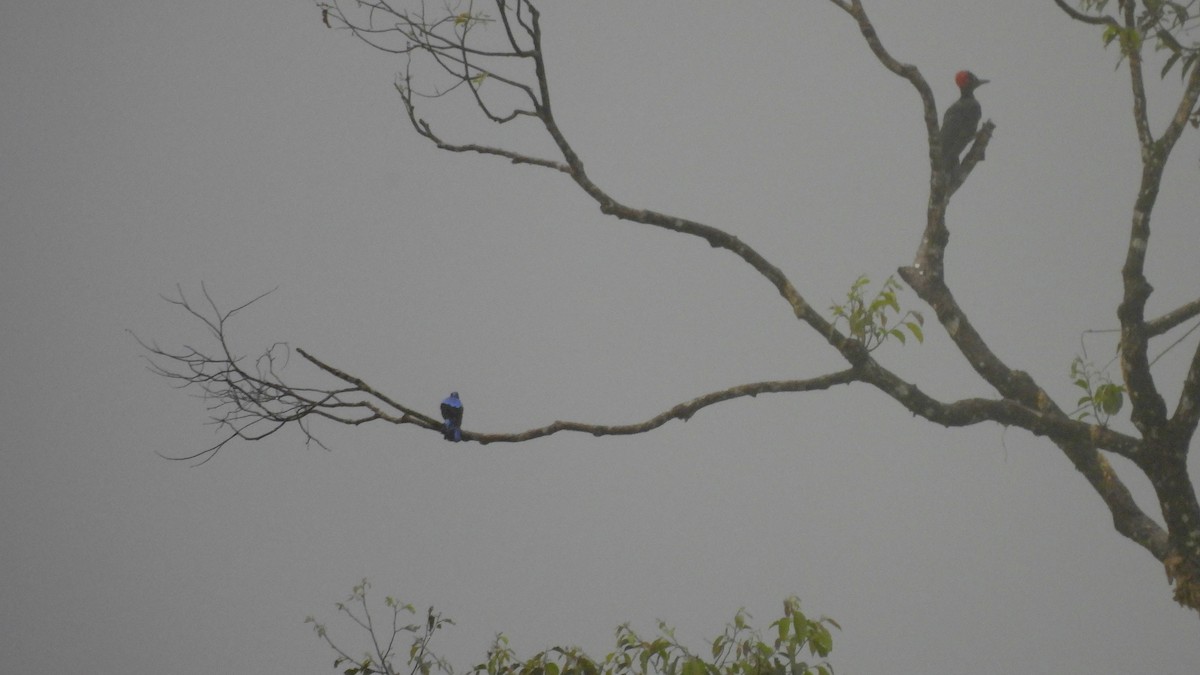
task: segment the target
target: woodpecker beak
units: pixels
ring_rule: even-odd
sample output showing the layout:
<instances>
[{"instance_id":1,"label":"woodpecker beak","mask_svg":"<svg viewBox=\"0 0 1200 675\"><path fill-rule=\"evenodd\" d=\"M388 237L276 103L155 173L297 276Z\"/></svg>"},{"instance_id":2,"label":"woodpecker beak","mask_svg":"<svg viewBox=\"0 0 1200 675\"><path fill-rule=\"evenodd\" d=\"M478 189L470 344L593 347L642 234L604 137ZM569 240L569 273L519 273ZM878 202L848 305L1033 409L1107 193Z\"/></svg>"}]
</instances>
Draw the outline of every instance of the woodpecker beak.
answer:
<instances>
[{"instance_id":1,"label":"woodpecker beak","mask_svg":"<svg viewBox=\"0 0 1200 675\"><path fill-rule=\"evenodd\" d=\"M990 82L990 80L986 79L980 79L976 78L975 83L976 87Z\"/></svg>"}]
</instances>

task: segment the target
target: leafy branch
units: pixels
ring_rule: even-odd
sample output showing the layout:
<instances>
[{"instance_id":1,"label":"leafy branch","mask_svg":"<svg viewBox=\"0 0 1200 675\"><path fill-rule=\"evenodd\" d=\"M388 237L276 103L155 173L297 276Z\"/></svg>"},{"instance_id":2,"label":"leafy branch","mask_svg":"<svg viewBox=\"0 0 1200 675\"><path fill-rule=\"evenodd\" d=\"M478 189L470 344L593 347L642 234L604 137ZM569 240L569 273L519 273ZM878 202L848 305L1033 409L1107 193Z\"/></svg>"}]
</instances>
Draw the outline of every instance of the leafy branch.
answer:
<instances>
[{"instance_id":1,"label":"leafy branch","mask_svg":"<svg viewBox=\"0 0 1200 675\"><path fill-rule=\"evenodd\" d=\"M799 600L793 596L784 600L782 617L769 624L769 638L750 626L751 615L742 608L721 634L709 642L706 652L696 653L678 640L672 627L660 620L656 636L645 639L626 623L616 629L616 648L601 659L593 658L576 646L554 646L525 659L518 658L506 635L498 633L482 661L469 670L470 675L833 675L834 669L826 660L833 648L832 628L841 629L837 622L824 616L813 620L801 610ZM397 675L394 648L397 637L406 633L413 637L404 669L411 675L428 675L435 671L453 675L452 666L434 653L430 646L434 633L455 622L429 609L425 623L398 624L401 614L416 614L413 606L386 597L384 604L393 614L390 628L381 628L372 621L367 598L368 580L361 581L345 603L337 603L337 608L365 633L371 646L362 657L353 657L330 639L327 627L310 616L305 620L337 655L333 665L344 675Z\"/></svg>"},{"instance_id":2,"label":"leafy branch","mask_svg":"<svg viewBox=\"0 0 1200 675\"><path fill-rule=\"evenodd\" d=\"M1102 426L1106 426L1110 417L1118 413L1123 408L1125 387L1112 381L1105 369L1096 369L1084 353L1075 357L1070 366L1070 375L1075 386L1081 389L1084 393L1077 401L1078 408L1070 414L1076 419L1083 420L1092 417Z\"/></svg>"},{"instance_id":3,"label":"leafy branch","mask_svg":"<svg viewBox=\"0 0 1200 675\"><path fill-rule=\"evenodd\" d=\"M893 276L889 276L877 294L868 301L864 292L871 280L863 274L851 285L844 304L831 306L834 327L844 320L849 335L863 344L868 352L873 351L893 337L906 345L906 329L919 343L923 343L923 332L924 318L920 312L909 310L900 315L898 319L890 319L889 314L900 314L901 309L896 294L904 288Z\"/></svg>"},{"instance_id":4,"label":"leafy branch","mask_svg":"<svg viewBox=\"0 0 1200 675\"><path fill-rule=\"evenodd\" d=\"M1200 2L1193 0L1182 2L1171 0L1143 0L1139 12L1132 0L1120 0L1116 8L1125 16L1120 20L1104 13L1111 0L1081 0L1080 7L1090 14L1068 11L1076 18L1104 26L1102 37L1105 47L1115 41L1121 46L1122 59L1140 50L1146 38L1153 38L1156 51L1170 51L1159 76L1165 77L1172 68L1179 64L1181 79L1186 79L1189 72L1200 60L1200 43L1193 37L1200 24ZM1055 0L1060 6L1064 6L1064 0Z\"/></svg>"},{"instance_id":5,"label":"leafy branch","mask_svg":"<svg viewBox=\"0 0 1200 675\"><path fill-rule=\"evenodd\" d=\"M435 612L433 607L428 608L424 622L400 625L401 615L416 615L412 604L402 604L389 595L383 603L391 613L390 628L384 629L377 626L367 601L367 592L371 584L364 578L353 590L347 601L336 603L337 609L368 634L372 646L359 657L354 657L332 640L325 625L310 616L305 619L305 623L312 624L314 632L338 655L333 664L335 670L347 666L341 671L343 675L396 675L405 669L397 670L394 664L396 640L405 633L411 634L412 640L406 661L408 675L429 675L436 670L449 675L453 673L449 664L428 647L435 633L454 621Z\"/></svg>"}]
</instances>

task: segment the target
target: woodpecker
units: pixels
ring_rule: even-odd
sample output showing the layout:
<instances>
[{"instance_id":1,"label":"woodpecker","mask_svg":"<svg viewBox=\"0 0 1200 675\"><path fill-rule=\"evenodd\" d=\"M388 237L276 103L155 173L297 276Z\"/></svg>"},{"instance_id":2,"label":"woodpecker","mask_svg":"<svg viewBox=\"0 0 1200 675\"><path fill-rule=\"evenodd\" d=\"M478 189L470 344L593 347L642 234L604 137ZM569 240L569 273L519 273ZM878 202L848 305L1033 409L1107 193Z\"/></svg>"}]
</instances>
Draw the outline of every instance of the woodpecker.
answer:
<instances>
[{"instance_id":1,"label":"woodpecker","mask_svg":"<svg viewBox=\"0 0 1200 675\"><path fill-rule=\"evenodd\" d=\"M974 96L974 89L990 81L979 78L969 71L959 71L955 77L955 81L961 92L960 98L945 111L940 133L940 141L942 150L943 170L952 173L957 167L960 155L975 136L981 116L981 106Z\"/></svg>"}]
</instances>

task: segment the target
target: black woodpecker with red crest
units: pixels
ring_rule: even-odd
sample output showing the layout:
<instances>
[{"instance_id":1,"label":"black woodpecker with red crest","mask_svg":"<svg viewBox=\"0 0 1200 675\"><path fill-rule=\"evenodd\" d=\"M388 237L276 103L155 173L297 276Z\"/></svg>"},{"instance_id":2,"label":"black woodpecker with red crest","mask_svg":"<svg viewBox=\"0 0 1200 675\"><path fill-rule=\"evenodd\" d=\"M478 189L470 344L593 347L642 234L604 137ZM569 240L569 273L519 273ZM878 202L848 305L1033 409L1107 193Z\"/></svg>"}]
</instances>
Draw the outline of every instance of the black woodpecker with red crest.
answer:
<instances>
[{"instance_id":1,"label":"black woodpecker with red crest","mask_svg":"<svg viewBox=\"0 0 1200 675\"><path fill-rule=\"evenodd\" d=\"M943 169L951 175L958 165L960 155L975 137L981 117L981 106L974 96L975 89L990 81L981 79L969 71L959 71L955 77L955 81L961 92L959 99L945 110L940 132L940 140L942 151Z\"/></svg>"}]
</instances>

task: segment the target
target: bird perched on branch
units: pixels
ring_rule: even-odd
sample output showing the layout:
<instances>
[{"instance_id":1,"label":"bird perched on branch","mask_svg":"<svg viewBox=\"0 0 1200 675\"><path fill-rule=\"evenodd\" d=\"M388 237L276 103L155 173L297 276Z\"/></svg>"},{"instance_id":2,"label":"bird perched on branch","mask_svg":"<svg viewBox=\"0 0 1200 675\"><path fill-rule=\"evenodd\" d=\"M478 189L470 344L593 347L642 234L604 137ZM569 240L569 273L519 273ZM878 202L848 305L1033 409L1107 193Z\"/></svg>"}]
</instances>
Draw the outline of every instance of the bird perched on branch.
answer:
<instances>
[{"instance_id":1,"label":"bird perched on branch","mask_svg":"<svg viewBox=\"0 0 1200 675\"><path fill-rule=\"evenodd\" d=\"M449 397L443 400L440 407L444 421L443 432L444 438L448 441L457 442L462 440L461 430L464 408L457 392L452 392Z\"/></svg>"},{"instance_id":2,"label":"bird perched on branch","mask_svg":"<svg viewBox=\"0 0 1200 675\"><path fill-rule=\"evenodd\" d=\"M975 89L989 81L979 78L969 71L959 71L955 77L955 81L961 92L960 98L945 111L940 131L940 140L942 152L943 170L951 173L957 168L960 155L975 137L981 117L981 106L974 96Z\"/></svg>"}]
</instances>

